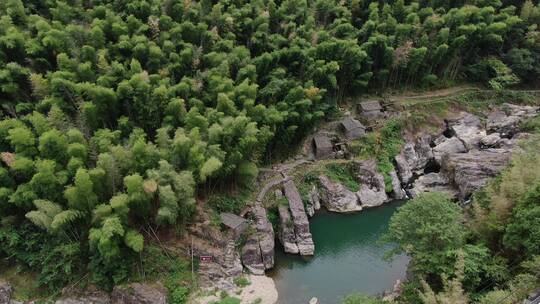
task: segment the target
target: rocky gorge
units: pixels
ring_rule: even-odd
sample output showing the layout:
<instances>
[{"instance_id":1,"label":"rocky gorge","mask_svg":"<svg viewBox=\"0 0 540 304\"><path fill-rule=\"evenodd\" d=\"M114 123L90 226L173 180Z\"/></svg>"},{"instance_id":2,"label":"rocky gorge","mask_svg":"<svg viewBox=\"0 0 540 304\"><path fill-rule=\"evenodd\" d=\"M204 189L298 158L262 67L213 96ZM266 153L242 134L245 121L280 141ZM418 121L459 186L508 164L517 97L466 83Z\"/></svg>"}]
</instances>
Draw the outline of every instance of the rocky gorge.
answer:
<instances>
[{"instance_id":1,"label":"rocky gorge","mask_svg":"<svg viewBox=\"0 0 540 304\"><path fill-rule=\"evenodd\" d=\"M320 208L336 213L352 213L379 206L391 201L415 197L424 192L444 192L462 203L469 200L473 192L478 189L507 166L513 153L519 149L519 141L530 135L520 131L519 125L523 120L539 115L539 107L516 105L507 103L490 109L485 118L466 112L459 112L445 119L443 125L435 131L408 136L399 152L393 159L393 170L382 173L375 158L328 160L346 163L351 169L352 177L359 188L352 189L321 171L306 190L293 177L294 170L299 166L316 164L320 161L305 157L274 167L270 173L274 178L263 176L260 189L251 205L242 216L251 223L241 243L229 233L211 225L211 219L202 213L200 222L190 227L184 243L191 244L191 248L179 248L185 252L193 251L194 256L207 255L213 257L212 261L199 264L199 279L204 290L221 290L231 293L242 292L235 286L233 278L246 274L261 276L274 267L276 250L308 257L316 254L316 246L310 228L310 219ZM79 303L165 303L166 293L160 285L132 284L118 287L110 294L94 293L79 295L64 295L56 304ZM265 303L275 303L275 286L270 278L262 286L254 286L250 292L254 294L272 291ZM271 223L265 198L272 196L277 208L277 225ZM13 289L8 284L0 285L0 303L20 303L9 299ZM201 303L210 303L210 300L197 300ZM276 241L281 243L282 249L276 246Z\"/></svg>"},{"instance_id":2,"label":"rocky gorge","mask_svg":"<svg viewBox=\"0 0 540 304\"><path fill-rule=\"evenodd\" d=\"M379 206L387 202L417 196L422 193L435 191L444 192L456 200L463 202L467 201L473 192L478 189L507 166L513 152L519 149L519 141L529 135L519 130L520 122L537 115L540 107L516 105L507 103L500 106L492 107L486 117L482 118L468 112L460 112L444 120L444 125L435 132L421 134L407 139L400 152L394 158L394 169L387 173L391 183L391 188L385 182L385 175L379 170L376 159L352 160L348 162L353 169L354 179L359 185L358 191L353 191L340 182L333 180L324 174L319 175L316 182L311 186L303 204L293 180L285 174L283 179L278 183L274 194L279 202L279 229L276 234L285 252L303 255L313 255L315 246L311 238L308 219L322 206L330 212L344 213L357 212L367 208ZM271 253L269 242L271 230L267 228L271 223L260 225L258 219L256 232L259 247L252 237L243 248L242 262L245 268L255 273L263 274L263 270L271 267L270 263L264 264L262 248L266 248L265 253Z\"/></svg>"}]
</instances>

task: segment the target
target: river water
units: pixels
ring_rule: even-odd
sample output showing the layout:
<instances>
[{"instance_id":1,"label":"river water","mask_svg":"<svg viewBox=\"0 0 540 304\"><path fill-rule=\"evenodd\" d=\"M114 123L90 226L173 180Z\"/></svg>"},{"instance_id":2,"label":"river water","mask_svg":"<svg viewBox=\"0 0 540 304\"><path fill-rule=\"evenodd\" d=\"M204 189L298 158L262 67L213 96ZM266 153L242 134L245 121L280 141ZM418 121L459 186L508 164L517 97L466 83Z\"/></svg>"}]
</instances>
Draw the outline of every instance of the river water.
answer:
<instances>
[{"instance_id":1,"label":"river water","mask_svg":"<svg viewBox=\"0 0 540 304\"><path fill-rule=\"evenodd\" d=\"M404 277L409 258L403 254L390 261L383 260L384 253L390 248L388 245L382 246L376 242L387 229L390 217L403 202L392 202L379 207L352 214L339 214L320 211L310 220L310 226L315 245L315 254L313 258L305 259L297 255L284 254L282 248L276 247L276 265L268 275L274 278L279 295L279 304L307 304L312 297L317 297L322 304L340 304L345 296L357 292L374 295L391 290L396 280Z\"/></svg>"}]
</instances>

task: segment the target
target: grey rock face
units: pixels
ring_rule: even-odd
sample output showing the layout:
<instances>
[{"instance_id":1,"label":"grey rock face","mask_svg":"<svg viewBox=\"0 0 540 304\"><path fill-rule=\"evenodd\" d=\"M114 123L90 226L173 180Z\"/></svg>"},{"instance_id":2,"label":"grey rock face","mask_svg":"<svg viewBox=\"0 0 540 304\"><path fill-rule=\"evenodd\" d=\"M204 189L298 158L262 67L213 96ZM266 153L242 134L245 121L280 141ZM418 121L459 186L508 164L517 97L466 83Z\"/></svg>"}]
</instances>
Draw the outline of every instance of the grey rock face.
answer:
<instances>
[{"instance_id":1,"label":"grey rock face","mask_svg":"<svg viewBox=\"0 0 540 304\"><path fill-rule=\"evenodd\" d=\"M300 252L296 243L296 238L294 230L294 224L291 215L287 206L281 205L278 208L280 220L280 232L278 236L283 246L286 253L296 254Z\"/></svg>"},{"instance_id":2,"label":"grey rock face","mask_svg":"<svg viewBox=\"0 0 540 304\"><path fill-rule=\"evenodd\" d=\"M275 242L274 231L272 225L268 219L266 211L262 206L257 206L252 210L256 220L257 236L261 252L262 259L265 269L271 269L274 265L274 254Z\"/></svg>"},{"instance_id":3,"label":"grey rock face","mask_svg":"<svg viewBox=\"0 0 540 304\"><path fill-rule=\"evenodd\" d=\"M486 136L481 139L481 144L482 148L489 148L498 147L501 140L500 134L498 133L493 133Z\"/></svg>"},{"instance_id":4,"label":"grey rock face","mask_svg":"<svg viewBox=\"0 0 540 304\"><path fill-rule=\"evenodd\" d=\"M315 211L319 210L321 206L320 204L320 200L318 190L316 186L314 184L308 194L308 199L307 204L306 211L309 217L312 217L315 213Z\"/></svg>"},{"instance_id":5,"label":"grey rock face","mask_svg":"<svg viewBox=\"0 0 540 304\"><path fill-rule=\"evenodd\" d=\"M115 286L111 295L112 303L115 304L167 304L167 294L165 289L161 286L151 286L147 284L134 283L126 285Z\"/></svg>"},{"instance_id":6,"label":"grey rock face","mask_svg":"<svg viewBox=\"0 0 540 304\"><path fill-rule=\"evenodd\" d=\"M235 277L241 275L243 271L243 268L239 252L236 249L236 245L234 240L230 239L227 243L223 260L221 264L225 273L229 277Z\"/></svg>"},{"instance_id":7,"label":"grey rock face","mask_svg":"<svg viewBox=\"0 0 540 304\"><path fill-rule=\"evenodd\" d=\"M417 139L414 143L410 142L407 142L400 154L395 157L396 163L401 181L405 184L409 183L414 174L422 170L434 156L430 144L430 135L425 135Z\"/></svg>"},{"instance_id":8,"label":"grey rock face","mask_svg":"<svg viewBox=\"0 0 540 304\"><path fill-rule=\"evenodd\" d=\"M446 175L450 177L458 189L460 199L465 199L475 190L485 185L488 179L494 176L507 166L509 162L511 154L511 150L507 149L487 149L485 150L479 150L471 151L467 153L446 155L443 159L442 168Z\"/></svg>"},{"instance_id":9,"label":"grey rock face","mask_svg":"<svg viewBox=\"0 0 540 304\"><path fill-rule=\"evenodd\" d=\"M419 177L415 182L413 188L409 190L410 196L414 198L425 192L442 192L447 193L450 197L455 197L457 193L453 187L451 187L450 182L443 174L439 173L429 173Z\"/></svg>"},{"instance_id":10,"label":"grey rock face","mask_svg":"<svg viewBox=\"0 0 540 304\"><path fill-rule=\"evenodd\" d=\"M310 191L309 196L309 200L310 202L313 206L315 211L319 210L321 208L320 201L319 193L317 187L314 185L313 185Z\"/></svg>"},{"instance_id":11,"label":"grey rock face","mask_svg":"<svg viewBox=\"0 0 540 304\"><path fill-rule=\"evenodd\" d=\"M306 209L305 207L306 213L309 216L307 217L311 217L315 214L315 210L313 205L311 201L312 200L308 200L306 204Z\"/></svg>"},{"instance_id":12,"label":"grey rock face","mask_svg":"<svg viewBox=\"0 0 540 304\"><path fill-rule=\"evenodd\" d=\"M450 138L446 138L433 148L433 155L436 161L440 164L442 156L449 153L462 153L467 151L467 149L464 145L463 142L456 137L452 137Z\"/></svg>"},{"instance_id":13,"label":"grey rock face","mask_svg":"<svg viewBox=\"0 0 540 304\"><path fill-rule=\"evenodd\" d=\"M378 206L384 203L388 198L386 194L384 178L382 174L378 172L377 164L375 160L368 160L356 163L356 178L360 184L360 190L356 194L363 208L364 207L371 207Z\"/></svg>"},{"instance_id":14,"label":"grey rock face","mask_svg":"<svg viewBox=\"0 0 540 304\"><path fill-rule=\"evenodd\" d=\"M253 274L258 275L263 275L265 270L265 266L263 263L259 241L255 233L248 236L242 250L241 257L242 255L242 262L245 267Z\"/></svg>"},{"instance_id":15,"label":"grey rock face","mask_svg":"<svg viewBox=\"0 0 540 304\"><path fill-rule=\"evenodd\" d=\"M264 275L265 270L273 267L274 263L274 234L272 226L268 220L266 215L266 211L261 205L257 205L251 210L255 219L255 232L249 235L248 236L241 252L241 257L243 265L253 274L258 275Z\"/></svg>"},{"instance_id":16,"label":"grey rock face","mask_svg":"<svg viewBox=\"0 0 540 304\"><path fill-rule=\"evenodd\" d=\"M408 184L411 180L413 176L413 174L409 165L409 164L405 158L404 154L403 152L395 156L395 161L398 172L399 177L403 184Z\"/></svg>"},{"instance_id":17,"label":"grey rock face","mask_svg":"<svg viewBox=\"0 0 540 304\"><path fill-rule=\"evenodd\" d=\"M80 295L63 297L54 302L56 304L110 304L111 300L108 294L100 291L95 291Z\"/></svg>"},{"instance_id":18,"label":"grey rock face","mask_svg":"<svg viewBox=\"0 0 540 304\"><path fill-rule=\"evenodd\" d=\"M294 226L294 230L296 235L296 242L300 255L314 255L314 245L309 228L309 221L299 192L293 181L289 180L283 185L284 193L289 203L289 209L290 209Z\"/></svg>"},{"instance_id":19,"label":"grey rock face","mask_svg":"<svg viewBox=\"0 0 540 304\"><path fill-rule=\"evenodd\" d=\"M358 211L362 210L362 206L360 205L357 197L355 193L345 188L342 184L331 181L328 177L322 175L318 177L321 187L321 200L327 210L335 212L349 212Z\"/></svg>"},{"instance_id":20,"label":"grey rock face","mask_svg":"<svg viewBox=\"0 0 540 304\"><path fill-rule=\"evenodd\" d=\"M527 118L534 117L538 112L540 108L532 106L524 106L509 104L507 103L502 106L502 109L496 109L492 110L488 116L486 124L486 129L490 132L497 132L501 134L501 137L512 137L518 130L518 126L519 122Z\"/></svg>"},{"instance_id":21,"label":"grey rock face","mask_svg":"<svg viewBox=\"0 0 540 304\"><path fill-rule=\"evenodd\" d=\"M404 199L406 198L406 194L404 190L402 188L401 183L397 174L395 170L392 170L389 174L392 180L392 192L393 198L399 200Z\"/></svg>"},{"instance_id":22,"label":"grey rock face","mask_svg":"<svg viewBox=\"0 0 540 304\"><path fill-rule=\"evenodd\" d=\"M9 283L5 282L0 282L0 303L2 304L6 304L10 302L13 289L11 285Z\"/></svg>"},{"instance_id":23,"label":"grey rock face","mask_svg":"<svg viewBox=\"0 0 540 304\"><path fill-rule=\"evenodd\" d=\"M448 127L455 135L464 145L468 150L478 148L480 143L481 138L486 137L486 132L483 127L479 118L476 116L469 113L463 113L459 119L448 120Z\"/></svg>"},{"instance_id":24,"label":"grey rock face","mask_svg":"<svg viewBox=\"0 0 540 304\"><path fill-rule=\"evenodd\" d=\"M359 191L356 192L356 195L363 208L375 207L383 204L388 198L384 191L377 190L366 185L362 184Z\"/></svg>"}]
</instances>

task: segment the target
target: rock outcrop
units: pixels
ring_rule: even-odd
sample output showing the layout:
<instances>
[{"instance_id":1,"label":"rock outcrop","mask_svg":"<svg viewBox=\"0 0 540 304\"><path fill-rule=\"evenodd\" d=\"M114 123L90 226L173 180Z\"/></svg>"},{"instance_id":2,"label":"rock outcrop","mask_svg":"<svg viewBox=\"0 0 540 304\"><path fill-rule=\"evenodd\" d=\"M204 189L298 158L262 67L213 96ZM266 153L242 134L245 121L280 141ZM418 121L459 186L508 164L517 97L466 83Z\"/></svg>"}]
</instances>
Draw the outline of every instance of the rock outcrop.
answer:
<instances>
[{"instance_id":1,"label":"rock outcrop","mask_svg":"<svg viewBox=\"0 0 540 304\"><path fill-rule=\"evenodd\" d=\"M478 148L480 143L481 138L486 137L486 132L482 125L480 119L476 116L472 114L463 112L459 118L447 120L448 128L455 137L461 141L467 150Z\"/></svg>"},{"instance_id":2,"label":"rock outcrop","mask_svg":"<svg viewBox=\"0 0 540 304\"><path fill-rule=\"evenodd\" d=\"M496 132L500 133L501 137L510 138L518 132L519 122L527 118L533 117L538 114L540 107L530 106L520 106L506 103L500 108L495 108L489 113L486 124L486 128L488 132Z\"/></svg>"},{"instance_id":3,"label":"rock outcrop","mask_svg":"<svg viewBox=\"0 0 540 304\"><path fill-rule=\"evenodd\" d=\"M433 157L433 153L430 146L431 136L427 135L423 135L414 142L407 142L401 152L395 158L396 164L398 169L398 173L403 184L407 184L411 181L414 175L422 171Z\"/></svg>"},{"instance_id":4,"label":"rock outcrop","mask_svg":"<svg viewBox=\"0 0 540 304\"><path fill-rule=\"evenodd\" d=\"M166 291L164 287L159 285L153 286L147 284L133 283L126 285L115 286L111 295L111 299L113 304L167 304L167 295Z\"/></svg>"},{"instance_id":5,"label":"rock outcrop","mask_svg":"<svg viewBox=\"0 0 540 304\"><path fill-rule=\"evenodd\" d=\"M471 195L473 191L485 185L488 179L494 176L507 166L509 162L511 154L511 149L487 149L485 150L477 150L466 153L458 154L449 154L444 157L442 163L444 172L453 182L459 191L459 199L465 199Z\"/></svg>"},{"instance_id":6,"label":"rock outcrop","mask_svg":"<svg viewBox=\"0 0 540 304\"><path fill-rule=\"evenodd\" d=\"M289 208L291 213L298 250L301 255L314 255L314 245L310 231L308 218L299 192L296 186L292 180L288 180L283 186L284 194L289 203Z\"/></svg>"},{"instance_id":7,"label":"rock outcrop","mask_svg":"<svg viewBox=\"0 0 540 304\"><path fill-rule=\"evenodd\" d=\"M272 225L268 219L266 211L262 206L256 206L253 211L256 221L257 234L261 251L262 259L266 269L271 269L274 265L274 256L275 240L274 231Z\"/></svg>"},{"instance_id":8,"label":"rock outcrop","mask_svg":"<svg viewBox=\"0 0 540 304\"><path fill-rule=\"evenodd\" d=\"M296 243L296 238L294 230L294 225L288 206L280 205L278 209L280 220L280 231L278 237L282 244L286 253L296 254L300 252Z\"/></svg>"},{"instance_id":9,"label":"rock outcrop","mask_svg":"<svg viewBox=\"0 0 540 304\"><path fill-rule=\"evenodd\" d=\"M452 137L450 138L446 138L443 140L433 148L433 155L436 161L440 164L442 158L445 154L454 153L463 153L467 151L467 149L461 140L456 137Z\"/></svg>"},{"instance_id":10,"label":"rock outcrop","mask_svg":"<svg viewBox=\"0 0 540 304\"><path fill-rule=\"evenodd\" d=\"M403 189L400 181L398 175L395 170L391 170L389 174L392 181L392 194L393 198L397 200L401 200L407 198L406 193Z\"/></svg>"},{"instance_id":11,"label":"rock outcrop","mask_svg":"<svg viewBox=\"0 0 540 304\"><path fill-rule=\"evenodd\" d=\"M312 187L308 194L306 206L306 212L309 217L312 217L315 213L315 211L319 210L321 206L320 203L320 199L318 191L316 185L312 185Z\"/></svg>"},{"instance_id":12,"label":"rock outcrop","mask_svg":"<svg viewBox=\"0 0 540 304\"><path fill-rule=\"evenodd\" d=\"M231 278L236 277L241 275L243 271L243 267L241 261L240 255L236 248L236 243L234 239L229 239L225 248L225 252L220 262L221 266L222 266L227 278Z\"/></svg>"},{"instance_id":13,"label":"rock outcrop","mask_svg":"<svg viewBox=\"0 0 540 304\"><path fill-rule=\"evenodd\" d=\"M443 192L447 194L452 197L456 196L457 191L451 186L450 182L446 176L440 173L433 172L421 176L415 181L413 187L407 191L412 198L416 197L422 193L429 192Z\"/></svg>"},{"instance_id":14,"label":"rock outcrop","mask_svg":"<svg viewBox=\"0 0 540 304\"><path fill-rule=\"evenodd\" d=\"M475 190L485 185L486 181L500 172L508 164L511 154L520 138L526 137L526 134L518 133L519 123L524 119L537 115L540 107L521 106L506 104L501 108L496 108L491 111L488 117L485 129L479 117L468 113L461 113L457 118L447 120L447 129L444 133L435 135L431 143L431 153L426 151L426 135L415 141L406 143L403 149L395 159L399 177L407 188L407 192L413 197L423 192L438 191L446 192L453 196L463 200L467 199Z\"/></svg>"},{"instance_id":15,"label":"rock outcrop","mask_svg":"<svg viewBox=\"0 0 540 304\"><path fill-rule=\"evenodd\" d=\"M72 295L64 295L59 299L55 301L55 304L112 304L110 296L106 293L102 291L96 290L86 291L82 294Z\"/></svg>"},{"instance_id":16,"label":"rock outcrop","mask_svg":"<svg viewBox=\"0 0 540 304\"><path fill-rule=\"evenodd\" d=\"M242 262L247 269L253 274L258 275L263 275L265 270L274 267L274 249L275 245L274 240L274 232L272 226L267 217L266 211L261 205L257 205L252 209L252 213L255 220L255 232L249 235L243 248L242 249Z\"/></svg>"},{"instance_id":17,"label":"rock outcrop","mask_svg":"<svg viewBox=\"0 0 540 304\"><path fill-rule=\"evenodd\" d=\"M313 185L308 195L309 197L309 203L314 206L313 207L315 211L319 210L321 208L320 199L319 193L317 187L314 185Z\"/></svg>"},{"instance_id":18,"label":"rock outcrop","mask_svg":"<svg viewBox=\"0 0 540 304\"><path fill-rule=\"evenodd\" d=\"M331 181L327 176L321 175L319 178L319 183L321 187L321 196L320 198L327 210L335 212L351 212L363 210L361 206L355 193L349 190L339 183Z\"/></svg>"},{"instance_id":19,"label":"rock outcrop","mask_svg":"<svg viewBox=\"0 0 540 304\"><path fill-rule=\"evenodd\" d=\"M494 148L499 147L502 139L499 133L492 133L482 138L480 144L481 142L481 148Z\"/></svg>"},{"instance_id":20,"label":"rock outcrop","mask_svg":"<svg viewBox=\"0 0 540 304\"><path fill-rule=\"evenodd\" d=\"M242 249L241 255L242 257L242 262L245 267L251 273L255 275L264 275L265 270L265 266L263 263L260 245L259 246L259 241L256 234L255 233L248 235L248 236Z\"/></svg>"},{"instance_id":21,"label":"rock outcrop","mask_svg":"<svg viewBox=\"0 0 540 304\"><path fill-rule=\"evenodd\" d=\"M376 160L366 160L368 161L356 162L356 178L360 185L360 190L355 192L362 207L373 207L382 205L388 198L386 194L384 178L382 174L378 170Z\"/></svg>"}]
</instances>

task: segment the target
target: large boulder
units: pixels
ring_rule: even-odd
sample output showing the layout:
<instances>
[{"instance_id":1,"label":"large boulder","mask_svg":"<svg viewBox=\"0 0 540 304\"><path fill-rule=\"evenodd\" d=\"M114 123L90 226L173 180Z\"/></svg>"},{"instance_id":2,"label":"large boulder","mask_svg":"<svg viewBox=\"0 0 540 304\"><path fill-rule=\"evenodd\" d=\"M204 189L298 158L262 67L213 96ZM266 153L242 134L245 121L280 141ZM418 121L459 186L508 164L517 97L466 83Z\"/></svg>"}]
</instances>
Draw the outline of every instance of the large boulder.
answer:
<instances>
[{"instance_id":1,"label":"large boulder","mask_svg":"<svg viewBox=\"0 0 540 304\"><path fill-rule=\"evenodd\" d=\"M456 137L452 137L450 138L446 138L438 143L433 149L433 155L436 161L440 164L443 155L450 153L462 153L467 151L467 149L461 140Z\"/></svg>"},{"instance_id":2,"label":"large boulder","mask_svg":"<svg viewBox=\"0 0 540 304\"><path fill-rule=\"evenodd\" d=\"M539 107L531 106L522 106L505 103L501 108L494 108L489 114L486 123L487 132L497 132L501 134L501 137L511 137L519 131L519 122L527 118L533 117L538 114Z\"/></svg>"},{"instance_id":3,"label":"large boulder","mask_svg":"<svg viewBox=\"0 0 540 304\"><path fill-rule=\"evenodd\" d=\"M296 238L294 230L294 225L288 206L284 205L279 205L278 209L280 220L280 233L277 235L282 244L286 253L296 254L300 252L296 243Z\"/></svg>"},{"instance_id":4,"label":"large boulder","mask_svg":"<svg viewBox=\"0 0 540 304\"><path fill-rule=\"evenodd\" d=\"M485 149L486 148L492 148L499 147L499 146L501 142L501 137L499 133L492 133L486 136L481 139L481 147Z\"/></svg>"},{"instance_id":5,"label":"large boulder","mask_svg":"<svg viewBox=\"0 0 540 304\"><path fill-rule=\"evenodd\" d=\"M421 176L417 179L415 181L412 188L408 190L409 194L412 198L416 197L423 193L428 192L441 192L446 193L452 197L458 196L455 190L452 186L449 180L442 174L433 172Z\"/></svg>"},{"instance_id":6,"label":"large boulder","mask_svg":"<svg viewBox=\"0 0 540 304\"><path fill-rule=\"evenodd\" d=\"M167 304L167 293L165 288L159 284L153 285L137 283L133 283L131 284L115 286L111 295L112 303L115 304Z\"/></svg>"},{"instance_id":7,"label":"large boulder","mask_svg":"<svg viewBox=\"0 0 540 304\"><path fill-rule=\"evenodd\" d=\"M466 153L445 155L442 162L442 170L453 182L458 189L460 199L465 199L471 195L473 191L485 185L488 179L496 175L509 164L511 153L511 149L486 149L484 150L477 150Z\"/></svg>"},{"instance_id":8,"label":"large boulder","mask_svg":"<svg viewBox=\"0 0 540 304\"><path fill-rule=\"evenodd\" d=\"M245 267L253 274L258 275L263 275L265 271L265 266L262 259L261 250L259 243L259 239L255 233L248 236L244 245L242 248L242 262Z\"/></svg>"},{"instance_id":9,"label":"large boulder","mask_svg":"<svg viewBox=\"0 0 540 304\"><path fill-rule=\"evenodd\" d=\"M476 116L472 114L468 113L461 113L460 117L455 119L451 119L447 120L448 127L451 131L464 145L468 150L474 149L479 147L480 142L481 138L486 137L486 132L482 125L480 119Z\"/></svg>"},{"instance_id":10,"label":"large boulder","mask_svg":"<svg viewBox=\"0 0 540 304\"><path fill-rule=\"evenodd\" d=\"M64 295L59 299L55 301L55 304L110 304L111 300L110 296L104 292L99 290L93 290L91 291L85 291L84 293L75 295Z\"/></svg>"},{"instance_id":11,"label":"large boulder","mask_svg":"<svg viewBox=\"0 0 540 304\"><path fill-rule=\"evenodd\" d=\"M367 161L356 162L356 178L360 185L360 189L356 194L360 203L361 203L362 207L372 207L381 205L388 200L385 189L385 184L383 175L378 171L377 162L374 160L367 160Z\"/></svg>"},{"instance_id":12,"label":"large boulder","mask_svg":"<svg viewBox=\"0 0 540 304\"><path fill-rule=\"evenodd\" d=\"M385 192L370 187L366 185L362 184L356 194L361 205L364 208L374 207L382 205L388 198Z\"/></svg>"},{"instance_id":13,"label":"large boulder","mask_svg":"<svg viewBox=\"0 0 540 304\"><path fill-rule=\"evenodd\" d=\"M283 192L289 203L289 207L292 217L296 238L296 242L300 255L314 255L314 245L310 231L308 219L301 196L296 186L292 180L289 180L283 184Z\"/></svg>"},{"instance_id":14,"label":"large boulder","mask_svg":"<svg viewBox=\"0 0 540 304\"><path fill-rule=\"evenodd\" d=\"M327 210L334 212L350 212L363 210L361 205L355 193L347 189L340 183L331 181L329 178L322 174L319 178L319 182L321 186L321 194L320 198Z\"/></svg>"},{"instance_id":15,"label":"large boulder","mask_svg":"<svg viewBox=\"0 0 540 304\"><path fill-rule=\"evenodd\" d=\"M392 194L394 199L399 200L404 199L406 198L406 194L402 187L401 183L397 174L395 170L391 170L389 174L392 181Z\"/></svg>"},{"instance_id":16,"label":"large boulder","mask_svg":"<svg viewBox=\"0 0 540 304\"><path fill-rule=\"evenodd\" d=\"M319 210L321 208L320 201L319 193L317 188L316 185L313 185L308 195L309 196L308 198L310 203L313 207L315 211Z\"/></svg>"},{"instance_id":17,"label":"large boulder","mask_svg":"<svg viewBox=\"0 0 540 304\"><path fill-rule=\"evenodd\" d=\"M240 254L236 248L236 244L234 239L228 239L222 258L220 258L220 263L227 278L234 277L241 275L243 271L243 268L241 259Z\"/></svg>"},{"instance_id":18,"label":"large boulder","mask_svg":"<svg viewBox=\"0 0 540 304\"><path fill-rule=\"evenodd\" d=\"M268 219L265 207L258 205L253 208L253 212L256 222L257 236L261 252L262 261L266 269L271 269L274 265L274 258L275 238L274 231L272 225Z\"/></svg>"},{"instance_id":19,"label":"large boulder","mask_svg":"<svg viewBox=\"0 0 540 304\"><path fill-rule=\"evenodd\" d=\"M400 153L395 158L399 176L401 180L404 184L408 184L411 180L414 174L422 171L433 157L433 153L430 146L431 136L427 135L423 135L413 142L407 142Z\"/></svg>"},{"instance_id":20,"label":"large boulder","mask_svg":"<svg viewBox=\"0 0 540 304\"><path fill-rule=\"evenodd\" d=\"M11 285L9 283L0 281L0 304L5 304L10 303L12 292L13 294L13 289Z\"/></svg>"},{"instance_id":21,"label":"large boulder","mask_svg":"<svg viewBox=\"0 0 540 304\"><path fill-rule=\"evenodd\" d=\"M403 184L407 184L412 180L413 174L409 164L403 152L403 150L401 153L395 156L395 158L396 168L399 174L398 174L400 179Z\"/></svg>"}]
</instances>

